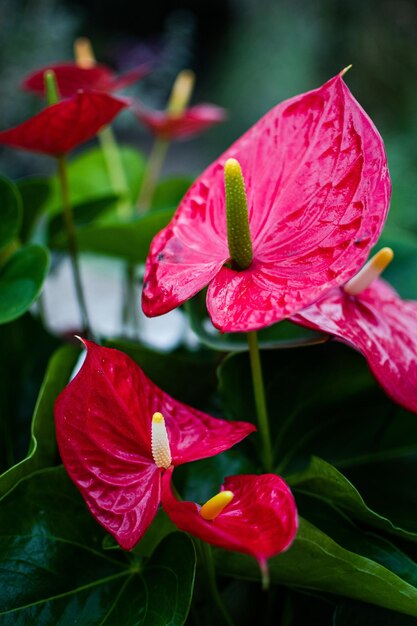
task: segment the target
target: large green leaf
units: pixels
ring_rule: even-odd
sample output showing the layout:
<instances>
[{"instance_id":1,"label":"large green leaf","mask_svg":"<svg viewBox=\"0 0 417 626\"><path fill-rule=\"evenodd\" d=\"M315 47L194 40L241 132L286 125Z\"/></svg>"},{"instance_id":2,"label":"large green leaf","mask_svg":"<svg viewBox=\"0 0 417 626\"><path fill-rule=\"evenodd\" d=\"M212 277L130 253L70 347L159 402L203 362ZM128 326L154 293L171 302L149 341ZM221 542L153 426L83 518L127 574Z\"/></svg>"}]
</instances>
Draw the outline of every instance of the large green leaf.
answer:
<instances>
[{"instance_id":1,"label":"large green leaf","mask_svg":"<svg viewBox=\"0 0 417 626\"><path fill-rule=\"evenodd\" d=\"M177 177L175 178L170 178L163 180L157 184L152 200L152 210L157 209L176 208L192 183L193 179L185 177Z\"/></svg>"},{"instance_id":2,"label":"large green leaf","mask_svg":"<svg viewBox=\"0 0 417 626\"><path fill-rule=\"evenodd\" d=\"M248 346L246 333L222 333L213 327L208 316L205 301L205 291L186 302L185 308L188 314L191 327L198 337L202 344L214 350L226 352L248 351ZM306 329L286 321L283 321L258 331L258 340L260 347L264 349L279 349L296 348L302 346L319 344L327 341L327 335Z\"/></svg>"},{"instance_id":3,"label":"large green leaf","mask_svg":"<svg viewBox=\"0 0 417 626\"><path fill-rule=\"evenodd\" d=\"M18 481L38 469L47 467L54 464L57 458L57 449L55 437L54 418L53 411L55 400L68 381L79 353L79 349L71 346L64 346L57 350L51 358L45 376L38 398L33 416L31 428L31 438L29 450L27 456L0 476L0 498L6 494Z\"/></svg>"},{"instance_id":4,"label":"large green leaf","mask_svg":"<svg viewBox=\"0 0 417 626\"><path fill-rule=\"evenodd\" d=\"M27 242L30 240L38 220L43 213L47 210L47 204L51 191L51 182L49 178L34 177L18 180L17 185L22 198L23 206L23 221L20 235L23 242Z\"/></svg>"},{"instance_id":5,"label":"large green leaf","mask_svg":"<svg viewBox=\"0 0 417 626\"><path fill-rule=\"evenodd\" d=\"M68 178L71 202L73 206L89 201L107 197L115 192L108 175L107 165L101 148L95 147L83 152L68 162ZM125 146L120 146L120 153L129 190L130 201L134 204L137 198L145 166L145 160L142 154L133 148ZM58 178L55 176L50 179L51 185L51 191L44 210L48 212L59 212L61 208L61 192Z\"/></svg>"},{"instance_id":6,"label":"large green leaf","mask_svg":"<svg viewBox=\"0 0 417 626\"><path fill-rule=\"evenodd\" d=\"M49 254L46 248L36 245L29 245L21 248L10 257L5 265L0 272L0 323L8 322L17 318L27 311L40 292L49 267Z\"/></svg>"},{"instance_id":7,"label":"large green leaf","mask_svg":"<svg viewBox=\"0 0 417 626\"><path fill-rule=\"evenodd\" d=\"M376 561L343 547L319 529L305 520L301 519L299 531L292 547L286 552L269 561L270 573L272 581L306 589L336 594L371 603L417 617L417 589L411 584ZM259 579L259 569L255 560L237 553L218 551L216 560L218 570L221 574L251 579Z\"/></svg>"},{"instance_id":8,"label":"large green leaf","mask_svg":"<svg viewBox=\"0 0 417 626\"><path fill-rule=\"evenodd\" d=\"M384 435L392 423L407 424L406 437L417 428L415 416L401 409L386 397L373 380L361 355L341 344L330 342L324 345L285 351L262 351L262 359L268 407L276 461L280 471L295 472L305 467L309 462L311 455L319 456L336 465L365 455L378 454L381 450L402 447L406 433L400 430L390 439ZM219 369L219 386L224 412L234 418L255 421L256 412L254 403L249 358L247 354L235 354L226 358Z\"/></svg>"},{"instance_id":9,"label":"large green leaf","mask_svg":"<svg viewBox=\"0 0 417 626\"><path fill-rule=\"evenodd\" d=\"M116 207L118 200L118 196L111 194L77 204L73 207L73 216L76 227L81 227L89 224L93 222L103 214ZM53 246L55 240L58 238L58 241L63 238L66 240L66 236L63 215L61 214L56 214L51 217L48 227L48 239Z\"/></svg>"},{"instance_id":10,"label":"large green leaf","mask_svg":"<svg viewBox=\"0 0 417 626\"><path fill-rule=\"evenodd\" d=\"M145 562L121 551L104 551L100 548L104 532L88 513L81 497L70 482L62 467L39 472L23 481L1 502L0 531L0 552L2 556L0 567L0 626L25 626L30 623L45 626L72 626L76 623L91 626L167 626L181 626L185 622L189 609L194 581L195 555L193 544L185 534L172 533L161 542L149 561Z\"/></svg>"},{"instance_id":11,"label":"large green leaf","mask_svg":"<svg viewBox=\"0 0 417 626\"><path fill-rule=\"evenodd\" d=\"M15 185L5 178L0 175L0 249L10 242L18 236L22 219L22 204L20 195Z\"/></svg>"},{"instance_id":12,"label":"large green leaf","mask_svg":"<svg viewBox=\"0 0 417 626\"><path fill-rule=\"evenodd\" d=\"M329 502L334 506L339 507L353 517L368 524L417 542L417 532L406 531L396 525L389 519L379 514L366 505L362 497L354 485L334 467L321 459L313 457L308 468L303 472L288 478L289 485L298 492L308 494ZM396 492L396 484L384 478L384 496L389 496L390 490Z\"/></svg>"},{"instance_id":13,"label":"large green leaf","mask_svg":"<svg viewBox=\"0 0 417 626\"><path fill-rule=\"evenodd\" d=\"M77 230L77 241L79 250L121 258L131 263L144 263L146 259L152 239L169 222L173 213L172 209L154 211L142 217L131 223L125 224L100 224L83 227ZM65 238L61 236L56 238L53 243L56 247L65 248Z\"/></svg>"}]
</instances>

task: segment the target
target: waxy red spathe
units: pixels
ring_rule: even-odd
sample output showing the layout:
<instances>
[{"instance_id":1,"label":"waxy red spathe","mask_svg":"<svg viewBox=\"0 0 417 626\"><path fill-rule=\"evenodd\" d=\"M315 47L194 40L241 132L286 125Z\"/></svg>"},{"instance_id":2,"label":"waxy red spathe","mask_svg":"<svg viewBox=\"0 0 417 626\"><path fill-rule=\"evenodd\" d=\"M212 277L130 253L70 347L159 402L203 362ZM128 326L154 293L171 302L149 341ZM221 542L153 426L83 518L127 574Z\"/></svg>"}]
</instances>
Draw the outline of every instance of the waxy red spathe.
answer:
<instances>
[{"instance_id":1,"label":"waxy red spathe","mask_svg":"<svg viewBox=\"0 0 417 626\"><path fill-rule=\"evenodd\" d=\"M157 111L151 110L138 103L132 108L138 118L151 132L154 136L166 141L189 138L201 133L208 129L214 125L224 121L227 115L225 109L211 104L200 104L187 108L182 112L178 114L174 114L167 111Z\"/></svg>"},{"instance_id":2,"label":"waxy red spathe","mask_svg":"<svg viewBox=\"0 0 417 626\"><path fill-rule=\"evenodd\" d=\"M36 115L16 127L0 132L0 143L13 147L58 157L66 154L76 147L94 137L99 130L110 123L117 114L129 104L127 100L114 97L105 93L93 92L81 92L56 104L49 106Z\"/></svg>"},{"instance_id":3,"label":"waxy red spathe","mask_svg":"<svg viewBox=\"0 0 417 626\"><path fill-rule=\"evenodd\" d=\"M207 306L213 324L223 331L249 331L261 328L290 316L309 305L332 288L345 282L359 270L379 235L387 213L391 188L383 142L373 124L338 75L320 88L286 101L271 110L202 174L188 191L170 224L154 238L147 261L143 295L143 310L149 316L164 314L179 305L208 285ZM237 158L242 168L248 199L249 218L254 257L249 269L238 271L227 266L229 255L226 232L224 177L224 164L228 158Z\"/></svg>"},{"instance_id":4,"label":"waxy red spathe","mask_svg":"<svg viewBox=\"0 0 417 626\"><path fill-rule=\"evenodd\" d=\"M275 474L251 475L243 475L227 477L221 489L231 491L235 497L214 520L205 520L200 514L200 506L196 503L177 500L172 491L171 481L172 469L164 474L162 481L162 505L173 522L181 529L211 544L229 550L238 551L256 557L263 571L268 559L287 549L294 539L298 524L297 509L291 492L284 480Z\"/></svg>"},{"instance_id":5,"label":"waxy red spathe","mask_svg":"<svg viewBox=\"0 0 417 626\"><path fill-rule=\"evenodd\" d=\"M237 421L233 422L214 418L175 400L156 386L128 356L117 350L102 347L84 340L87 351L87 357L79 373L58 397L55 407L56 432L61 457L70 476L81 492L92 514L116 539L123 548L130 549L137 543L151 522L159 505L162 468L158 468L152 455L151 434L152 415L160 411L165 419L173 466L215 455L231 447L256 429L252 424Z\"/></svg>"},{"instance_id":6,"label":"waxy red spathe","mask_svg":"<svg viewBox=\"0 0 417 626\"><path fill-rule=\"evenodd\" d=\"M111 69L104 65L100 64L96 64L89 68L81 67L75 63L61 63L47 66L30 74L22 83L23 89L33 92L40 96L45 97L44 75L46 71L51 70L54 72L60 96L64 98L70 97L77 94L78 90L89 91L96 91L109 93L123 89L144 77L149 71L149 66L144 64L125 73L120 75L115 74Z\"/></svg>"},{"instance_id":7,"label":"waxy red spathe","mask_svg":"<svg viewBox=\"0 0 417 626\"><path fill-rule=\"evenodd\" d=\"M336 288L312 305L297 314L291 320L301 325L333 335L341 341L355 348L364 355L373 374L389 396L395 401L411 411L417 412L417 302L402 300L391 286L382 279L375 279L370 286L358 295L350 295L341 288Z\"/></svg>"}]
</instances>

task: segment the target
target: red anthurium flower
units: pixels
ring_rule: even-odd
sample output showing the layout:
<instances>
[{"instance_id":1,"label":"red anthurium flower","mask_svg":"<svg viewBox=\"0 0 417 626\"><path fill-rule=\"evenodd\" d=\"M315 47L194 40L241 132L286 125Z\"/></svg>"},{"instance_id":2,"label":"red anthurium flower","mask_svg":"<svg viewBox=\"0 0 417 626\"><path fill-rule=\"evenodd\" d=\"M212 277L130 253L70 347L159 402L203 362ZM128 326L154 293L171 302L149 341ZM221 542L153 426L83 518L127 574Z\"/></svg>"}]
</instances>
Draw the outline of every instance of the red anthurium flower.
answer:
<instances>
[{"instance_id":1,"label":"red anthurium flower","mask_svg":"<svg viewBox=\"0 0 417 626\"><path fill-rule=\"evenodd\" d=\"M102 127L107 125L122 109L128 106L128 100L116 98L105 93L93 92L81 92L76 95L46 108L36 115L16 127L0 132L0 143L13 147L41 153L56 157L66 154L74 148L92 138Z\"/></svg>"},{"instance_id":2,"label":"red anthurium flower","mask_svg":"<svg viewBox=\"0 0 417 626\"><path fill-rule=\"evenodd\" d=\"M91 90L105 92L113 92L127 87L140 79L148 73L149 69L148 65L142 65L119 76L106 66L101 64L96 64L91 67L81 67L76 63L64 63L47 66L29 75L21 85L25 90L33 92L40 96L45 97L44 75L47 70L51 70L55 73L58 89L61 97L65 98L73 96L80 90L87 91Z\"/></svg>"},{"instance_id":3,"label":"red anthurium flower","mask_svg":"<svg viewBox=\"0 0 417 626\"><path fill-rule=\"evenodd\" d=\"M162 506L173 522L181 529L211 544L229 550L239 551L254 556L258 561L263 572L266 568L266 560L289 548L295 536L298 524L297 511L293 495L284 480L275 474L253 475L243 475L227 477L221 488L221 492L201 507L196 503L178 500L173 493L171 484L172 468L164 474L162 481Z\"/></svg>"},{"instance_id":4,"label":"red anthurium flower","mask_svg":"<svg viewBox=\"0 0 417 626\"><path fill-rule=\"evenodd\" d=\"M417 412L417 302L402 300L392 287L382 279L377 278L358 293L349 292L349 288L335 288L315 303L291 318L294 322L332 335L341 341L355 348L364 355L373 374L389 396L395 401L411 411Z\"/></svg>"},{"instance_id":5,"label":"red anthurium flower","mask_svg":"<svg viewBox=\"0 0 417 626\"><path fill-rule=\"evenodd\" d=\"M160 501L161 474L169 467L215 455L231 447L256 429L252 424L216 419L173 399L155 385L129 357L120 351L101 347L84 340L88 353L81 370L59 396L55 406L55 418L58 444L63 462L70 476L81 492L92 514L116 539L123 548L130 549L138 542L154 517Z\"/></svg>"},{"instance_id":6,"label":"red anthurium flower","mask_svg":"<svg viewBox=\"0 0 417 626\"><path fill-rule=\"evenodd\" d=\"M211 104L204 103L187 108L182 112L178 114L174 114L167 111L156 111L145 108L142 104L136 104L134 111L139 119L151 132L154 136L167 141L171 141L177 139L184 139L201 133L212 126L225 120L227 115L225 109Z\"/></svg>"},{"instance_id":7,"label":"red anthurium flower","mask_svg":"<svg viewBox=\"0 0 417 626\"><path fill-rule=\"evenodd\" d=\"M334 286L344 283L360 268L381 230L388 208L390 192L390 182L382 139L371 121L350 93L343 81L341 73L318 89L285 101L270 111L202 174L186 194L170 224L154 238L147 261L143 295L143 310L149 317L166 313L208 285L207 305L213 324L223 331L250 331L264 327L289 316L309 305ZM231 157L240 163L246 187L253 258L246 270L227 266L230 256L226 231L224 165Z\"/></svg>"}]
</instances>

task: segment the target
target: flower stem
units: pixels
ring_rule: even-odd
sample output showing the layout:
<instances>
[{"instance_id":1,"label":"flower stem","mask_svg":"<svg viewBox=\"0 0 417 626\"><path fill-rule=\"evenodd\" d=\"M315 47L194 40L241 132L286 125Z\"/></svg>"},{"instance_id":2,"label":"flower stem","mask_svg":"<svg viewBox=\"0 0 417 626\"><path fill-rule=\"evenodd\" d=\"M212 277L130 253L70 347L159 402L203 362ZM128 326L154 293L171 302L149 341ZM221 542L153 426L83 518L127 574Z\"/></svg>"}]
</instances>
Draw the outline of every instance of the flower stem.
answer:
<instances>
[{"instance_id":1,"label":"flower stem","mask_svg":"<svg viewBox=\"0 0 417 626\"><path fill-rule=\"evenodd\" d=\"M208 583L211 595L220 615L227 626L234 626L234 623L225 606L220 595L217 585L215 569L211 546L207 543L203 541L199 541L200 551L205 569Z\"/></svg>"},{"instance_id":2,"label":"flower stem","mask_svg":"<svg viewBox=\"0 0 417 626\"><path fill-rule=\"evenodd\" d=\"M72 209L70 201L69 192L66 160L64 156L57 157L58 165L58 169L61 192L64 224L66 232L68 250L71 262L77 298L81 314L83 329L86 333L88 337L92 338L92 334L87 309L81 279L75 228Z\"/></svg>"},{"instance_id":3,"label":"flower stem","mask_svg":"<svg viewBox=\"0 0 417 626\"><path fill-rule=\"evenodd\" d=\"M268 416L265 395L262 371L257 335L255 331L247 333L252 374L254 394L258 420L259 431L262 444L262 457L264 468L267 472L271 472L273 468L273 458L270 433Z\"/></svg>"},{"instance_id":4,"label":"flower stem","mask_svg":"<svg viewBox=\"0 0 417 626\"><path fill-rule=\"evenodd\" d=\"M101 146L106 163L109 177L113 191L120 197L117 203L117 211L120 218L128 218L132 216L132 208L129 196L129 190L126 175L124 169L120 150L112 129L109 126L100 131L99 138Z\"/></svg>"},{"instance_id":5,"label":"flower stem","mask_svg":"<svg viewBox=\"0 0 417 626\"><path fill-rule=\"evenodd\" d=\"M157 138L154 143L146 168L137 203L137 210L139 214L145 214L150 208L156 184L158 180L166 155L170 142Z\"/></svg>"}]
</instances>

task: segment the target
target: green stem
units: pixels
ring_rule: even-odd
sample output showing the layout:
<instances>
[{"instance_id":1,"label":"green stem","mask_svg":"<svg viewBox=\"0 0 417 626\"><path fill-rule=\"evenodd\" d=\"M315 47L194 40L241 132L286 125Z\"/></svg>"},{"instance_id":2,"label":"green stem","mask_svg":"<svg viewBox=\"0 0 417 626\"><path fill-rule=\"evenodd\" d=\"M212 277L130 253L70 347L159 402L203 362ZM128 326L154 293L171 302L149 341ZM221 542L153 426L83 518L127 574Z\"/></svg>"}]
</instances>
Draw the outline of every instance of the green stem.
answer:
<instances>
[{"instance_id":1,"label":"green stem","mask_svg":"<svg viewBox=\"0 0 417 626\"><path fill-rule=\"evenodd\" d=\"M92 337L91 329L81 279L79 264L78 252L76 238L76 233L72 209L70 201L66 160L64 156L57 157L58 165L58 169L61 192L64 225L66 230L68 250L71 262L75 287L78 302L81 314L83 329L86 333L88 337Z\"/></svg>"},{"instance_id":2,"label":"green stem","mask_svg":"<svg viewBox=\"0 0 417 626\"><path fill-rule=\"evenodd\" d=\"M106 163L109 177L113 191L120 197L117 203L117 211L120 218L128 218L132 216L132 208L129 196L129 189L127 180L123 165L121 154L113 132L110 125L99 132L99 138L101 146Z\"/></svg>"},{"instance_id":3,"label":"green stem","mask_svg":"<svg viewBox=\"0 0 417 626\"><path fill-rule=\"evenodd\" d=\"M203 541L199 541L200 551L205 569L210 592L214 602L224 622L228 626L234 626L234 623L225 606L220 595L217 585L215 569L211 546L207 543Z\"/></svg>"},{"instance_id":4,"label":"green stem","mask_svg":"<svg viewBox=\"0 0 417 626\"><path fill-rule=\"evenodd\" d=\"M137 203L137 210L139 214L145 214L150 208L155 189L167 152L170 142L157 138L154 143L146 168Z\"/></svg>"},{"instance_id":5,"label":"green stem","mask_svg":"<svg viewBox=\"0 0 417 626\"><path fill-rule=\"evenodd\" d=\"M262 457L264 468L267 472L271 472L273 468L273 458L270 433L268 416L265 395L262 371L258 344L257 333L253 331L247 333L252 374L254 394L258 420L259 431L262 444Z\"/></svg>"}]
</instances>

